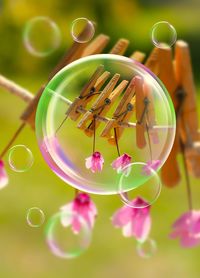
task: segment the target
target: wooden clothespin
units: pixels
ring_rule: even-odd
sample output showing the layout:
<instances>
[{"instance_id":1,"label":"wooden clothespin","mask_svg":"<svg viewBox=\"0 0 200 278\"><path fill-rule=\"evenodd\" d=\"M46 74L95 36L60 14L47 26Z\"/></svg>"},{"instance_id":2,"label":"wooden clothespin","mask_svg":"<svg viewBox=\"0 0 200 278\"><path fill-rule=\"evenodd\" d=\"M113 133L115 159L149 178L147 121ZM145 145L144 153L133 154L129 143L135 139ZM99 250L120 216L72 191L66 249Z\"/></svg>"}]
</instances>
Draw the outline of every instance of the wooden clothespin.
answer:
<instances>
[{"instance_id":1,"label":"wooden clothespin","mask_svg":"<svg viewBox=\"0 0 200 278\"><path fill-rule=\"evenodd\" d=\"M86 135L91 136L93 135L94 130L93 119L96 115L101 116L105 116L108 111L114 103L114 102L119 95L124 89L129 81L124 80L114 89L121 75L117 74L116 73L104 89L101 94L94 103L89 111L85 113L85 114L81 120L78 125L78 128L83 129ZM100 122L96 122L95 129L99 126ZM87 126L88 121L91 121L89 125Z\"/></svg>"},{"instance_id":2,"label":"wooden clothespin","mask_svg":"<svg viewBox=\"0 0 200 278\"><path fill-rule=\"evenodd\" d=\"M134 51L130 57L130 58L135 60L141 63L143 62L146 56L146 54L142 52L138 51Z\"/></svg>"},{"instance_id":3,"label":"wooden clothespin","mask_svg":"<svg viewBox=\"0 0 200 278\"><path fill-rule=\"evenodd\" d=\"M105 83L108 78L110 74L110 73L106 71L103 74L104 66L102 65L100 65L96 70L89 81L86 84L82 90L79 96L75 98L75 99L68 109L66 113L66 117L68 117L75 121L77 120L80 115L80 114L77 109L77 108L81 106L82 108L86 107L87 103L91 101L91 100L98 92L101 87Z\"/></svg>"},{"instance_id":4,"label":"wooden clothespin","mask_svg":"<svg viewBox=\"0 0 200 278\"><path fill-rule=\"evenodd\" d=\"M177 41L175 49L175 70L177 82L178 86L182 89L184 96L183 105L181 113L180 136L182 141L185 145L185 151L186 159L190 172L196 177L200 177L200 156L199 149L194 147L194 143L199 141L198 126L198 117L196 101L196 92L193 77L189 47L187 43L183 41Z\"/></svg>"},{"instance_id":5,"label":"wooden clothespin","mask_svg":"<svg viewBox=\"0 0 200 278\"><path fill-rule=\"evenodd\" d=\"M152 52L146 62L145 65L159 77L166 87L173 101L176 112L179 106L178 103L176 94L177 88L177 84L175 76L173 61L172 51L170 47L166 47L164 48L154 48ZM181 175L180 174L179 166L177 160L177 156L180 149L179 144L178 127L177 129L176 136L174 144L171 152L167 160L163 166L161 170L161 177L163 182L166 186L171 187L175 186L180 180Z\"/></svg>"},{"instance_id":6,"label":"wooden clothespin","mask_svg":"<svg viewBox=\"0 0 200 278\"><path fill-rule=\"evenodd\" d=\"M102 52L108 43L110 39L109 36L103 34L99 34L101 35L98 35L95 39L91 41L89 45L84 49L82 53L82 57L89 56L89 55L98 54Z\"/></svg>"},{"instance_id":7,"label":"wooden clothespin","mask_svg":"<svg viewBox=\"0 0 200 278\"><path fill-rule=\"evenodd\" d=\"M143 89L147 98L149 102L148 104L148 108L146 112L146 122L150 138L152 143L154 144L158 144L159 142L159 138L158 131L154 128L157 124L155 112L155 108L154 101L155 101L152 94L152 88L147 84L145 80L144 79Z\"/></svg>"},{"instance_id":8,"label":"wooden clothespin","mask_svg":"<svg viewBox=\"0 0 200 278\"><path fill-rule=\"evenodd\" d=\"M110 52L110 54L123 55L125 52L129 44L129 41L126 39L120 38L122 39L119 39L115 45L113 47Z\"/></svg>"},{"instance_id":9,"label":"wooden clothespin","mask_svg":"<svg viewBox=\"0 0 200 278\"><path fill-rule=\"evenodd\" d=\"M133 78L130 82L123 96L114 113L112 119L109 120L109 121L102 132L100 136L106 138L110 144L116 145L116 143L115 136L111 133L115 127L117 137L118 141L122 135L124 128L119 125L120 122L128 122L131 116L134 111L135 97L134 98L135 92L135 84L134 82L135 78Z\"/></svg>"},{"instance_id":10,"label":"wooden clothespin","mask_svg":"<svg viewBox=\"0 0 200 278\"><path fill-rule=\"evenodd\" d=\"M149 102L149 101L143 86L144 81L143 81L142 77L138 76L136 76L135 81L135 85L136 101L136 105L135 103L136 109L136 121L137 119L136 126L136 143L139 149L140 148L141 149L145 147L146 145L145 130L146 132L146 113L148 108Z\"/></svg>"}]
</instances>

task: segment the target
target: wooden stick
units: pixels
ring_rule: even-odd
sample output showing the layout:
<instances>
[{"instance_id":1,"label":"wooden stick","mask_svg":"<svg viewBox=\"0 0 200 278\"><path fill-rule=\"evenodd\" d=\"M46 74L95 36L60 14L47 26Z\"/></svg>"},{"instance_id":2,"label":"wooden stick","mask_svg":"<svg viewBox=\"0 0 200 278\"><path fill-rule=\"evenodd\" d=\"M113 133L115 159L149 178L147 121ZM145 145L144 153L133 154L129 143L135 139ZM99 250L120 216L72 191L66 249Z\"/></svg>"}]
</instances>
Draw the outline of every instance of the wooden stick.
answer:
<instances>
[{"instance_id":1,"label":"wooden stick","mask_svg":"<svg viewBox=\"0 0 200 278\"><path fill-rule=\"evenodd\" d=\"M32 93L31 93L27 90L18 85L12 81L8 79L2 75L0 75L0 87L4 88L6 90L16 96L21 98L24 102L28 102L29 103L33 98L34 97Z\"/></svg>"},{"instance_id":2,"label":"wooden stick","mask_svg":"<svg viewBox=\"0 0 200 278\"><path fill-rule=\"evenodd\" d=\"M110 52L110 54L123 55L125 52L130 42L126 39L122 39L124 38L120 39L119 39L115 45L113 47Z\"/></svg>"},{"instance_id":3,"label":"wooden stick","mask_svg":"<svg viewBox=\"0 0 200 278\"><path fill-rule=\"evenodd\" d=\"M107 35L101 34L99 35L91 42L90 43L84 50L82 53L82 57L89 56L89 55L98 54L102 52L108 43L110 39Z\"/></svg>"},{"instance_id":4,"label":"wooden stick","mask_svg":"<svg viewBox=\"0 0 200 278\"><path fill-rule=\"evenodd\" d=\"M146 54L142 52L138 51L134 51L130 57L130 58L135 60L141 63L143 62L146 56Z\"/></svg>"}]
</instances>

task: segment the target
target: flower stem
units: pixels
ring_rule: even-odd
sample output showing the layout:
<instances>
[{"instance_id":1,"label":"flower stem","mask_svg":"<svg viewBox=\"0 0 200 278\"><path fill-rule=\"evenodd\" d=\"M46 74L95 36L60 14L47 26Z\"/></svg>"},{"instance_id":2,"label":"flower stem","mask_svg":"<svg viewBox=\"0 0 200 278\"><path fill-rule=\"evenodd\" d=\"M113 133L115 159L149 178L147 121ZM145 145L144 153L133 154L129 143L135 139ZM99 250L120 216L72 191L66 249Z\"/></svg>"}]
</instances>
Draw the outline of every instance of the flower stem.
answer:
<instances>
[{"instance_id":1,"label":"flower stem","mask_svg":"<svg viewBox=\"0 0 200 278\"><path fill-rule=\"evenodd\" d=\"M185 149L184 143L183 143L181 139L180 142L181 150L183 157L183 162L185 175L186 185L187 194L188 204L189 210L192 210L193 209L192 198L191 186L190 181L188 169L186 160Z\"/></svg>"},{"instance_id":2,"label":"flower stem","mask_svg":"<svg viewBox=\"0 0 200 278\"><path fill-rule=\"evenodd\" d=\"M93 154L95 151L96 137L96 115L94 115L93 120L93 127L94 131L93 140Z\"/></svg>"},{"instance_id":3,"label":"flower stem","mask_svg":"<svg viewBox=\"0 0 200 278\"><path fill-rule=\"evenodd\" d=\"M120 153L118 141L117 132L116 128L114 128L114 135L117 148L118 155L120 158Z\"/></svg>"}]
</instances>

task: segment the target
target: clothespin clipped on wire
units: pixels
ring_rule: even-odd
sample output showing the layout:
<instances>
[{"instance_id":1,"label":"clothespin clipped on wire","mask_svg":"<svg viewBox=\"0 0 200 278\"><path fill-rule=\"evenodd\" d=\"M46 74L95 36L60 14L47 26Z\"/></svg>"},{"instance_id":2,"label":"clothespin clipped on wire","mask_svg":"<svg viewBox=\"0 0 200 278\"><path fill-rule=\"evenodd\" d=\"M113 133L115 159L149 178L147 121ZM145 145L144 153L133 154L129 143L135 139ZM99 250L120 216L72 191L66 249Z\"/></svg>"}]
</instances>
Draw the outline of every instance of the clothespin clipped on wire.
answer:
<instances>
[{"instance_id":1,"label":"clothespin clipped on wire","mask_svg":"<svg viewBox=\"0 0 200 278\"><path fill-rule=\"evenodd\" d=\"M124 129L124 128L120 126L121 122L125 123L126 121L127 123L134 111L135 101L135 76L130 82L127 88L112 117L107 124L102 132L100 136L107 139L110 144L115 145L116 145L115 135L111 132L115 129L118 141L120 139L123 133Z\"/></svg>"},{"instance_id":2,"label":"clothespin clipped on wire","mask_svg":"<svg viewBox=\"0 0 200 278\"><path fill-rule=\"evenodd\" d=\"M84 130L85 134L89 136L92 136L94 132L94 117L98 115L99 116L105 116L106 114L114 103L116 99L122 92L124 90L128 83L128 81L124 80L115 88L116 85L120 77L120 75L116 73L109 82L103 90L99 97L97 99L92 106L89 111L87 111L79 122L77 127L83 130ZM101 122L97 122L95 125L95 129L97 129L100 123ZM90 122L89 124L87 123Z\"/></svg>"},{"instance_id":3,"label":"clothespin clipped on wire","mask_svg":"<svg viewBox=\"0 0 200 278\"><path fill-rule=\"evenodd\" d=\"M179 165L177 161L177 156L182 150L180 143L185 145L185 152L187 164L189 169L196 177L200 177L200 156L198 140L199 140L198 127L198 122L197 109L195 99L195 88L193 78L190 56L188 44L182 41L177 41L175 48L175 60L173 63L173 57L171 48L165 46L164 48L154 48L145 65L149 68L159 77L166 87L173 101L176 113L177 124L175 140L172 150L167 160L163 166L161 172L161 177L163 182L166 186L173 187L181 180Z\"/></svg>"}]
</instances>

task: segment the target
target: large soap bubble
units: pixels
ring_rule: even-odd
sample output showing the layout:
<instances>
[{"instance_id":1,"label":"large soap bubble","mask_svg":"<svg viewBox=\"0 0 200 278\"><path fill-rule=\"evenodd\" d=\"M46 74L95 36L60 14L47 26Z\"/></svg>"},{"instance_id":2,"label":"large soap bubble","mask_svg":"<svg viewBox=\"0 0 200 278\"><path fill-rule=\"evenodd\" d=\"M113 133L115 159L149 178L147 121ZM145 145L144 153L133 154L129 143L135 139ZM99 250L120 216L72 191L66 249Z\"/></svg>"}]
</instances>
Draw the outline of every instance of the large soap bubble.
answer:
<instances>
[{"instance_id":1,"label":"large soap bubble","mask_svg":"<svg viewBox=\"0 0 200 278\"><path fill-rule=\"evenodd\" d=\"M124 167L129 162L139 161L151 165L151 161L160 161L156 171L163 165L169 154L174 140L175 130L175 115L172 102L165 88L159 79L143 65L126 57L108 54L99 54L80 59L70 64L56 74L46 87L39 102L36 118L36 132L40 148L44 158L52 170L64 181L77 189L91 193L102 194L117 194L119 190L119 180ZM142 184L143 180L135 179L132 172L133 180L125 179L129 184L123 186L130 190Z\"/></svg>"}]
</instances>

